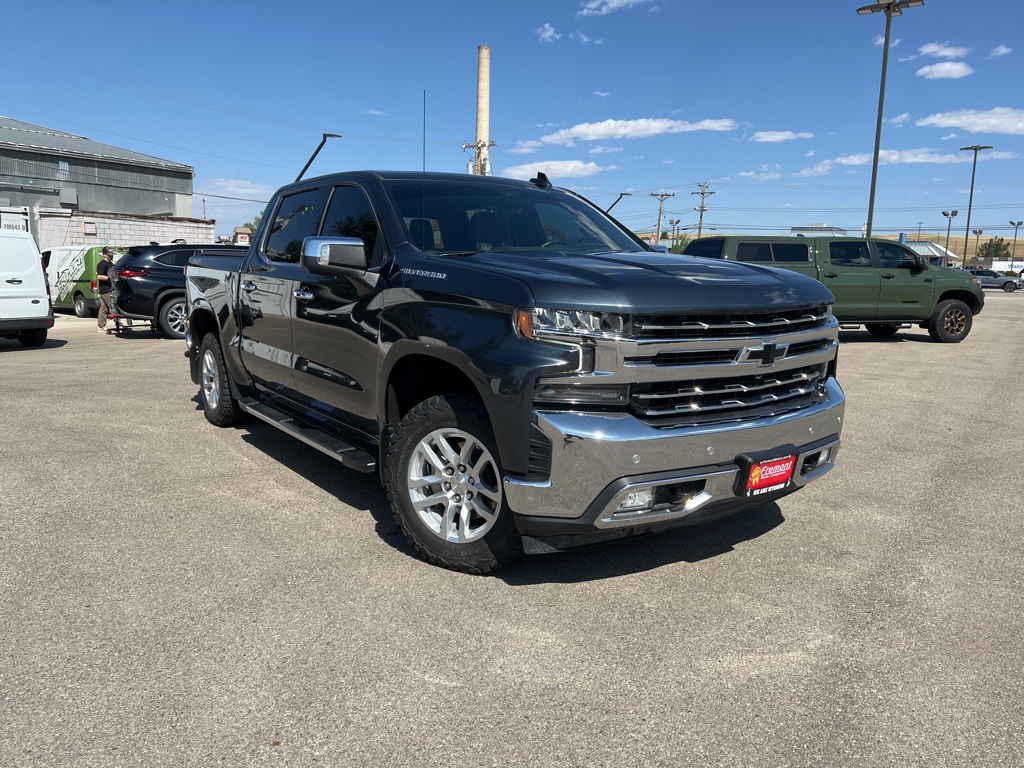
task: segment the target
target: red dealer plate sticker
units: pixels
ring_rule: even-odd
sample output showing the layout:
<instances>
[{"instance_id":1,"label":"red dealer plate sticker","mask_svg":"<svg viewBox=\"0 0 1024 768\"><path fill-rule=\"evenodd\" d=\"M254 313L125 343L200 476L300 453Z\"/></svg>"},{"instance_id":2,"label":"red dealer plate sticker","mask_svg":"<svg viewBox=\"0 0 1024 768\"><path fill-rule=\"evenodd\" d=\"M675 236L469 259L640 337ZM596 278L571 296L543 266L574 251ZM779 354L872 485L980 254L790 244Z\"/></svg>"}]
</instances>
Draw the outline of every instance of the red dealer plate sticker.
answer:
<instances>
[{"instance_id":1,"label":"red dealer plate sticker","mask_svg":"<svg viewBox=\"0 0 1024 768\"><path fill-rule=\"evenodd\" d=\"M746 496L754 496L783 489L789 484L793 476L796 460L795 454L754 463L751 467L746 484Z\"/></svg>"}]
</instances>

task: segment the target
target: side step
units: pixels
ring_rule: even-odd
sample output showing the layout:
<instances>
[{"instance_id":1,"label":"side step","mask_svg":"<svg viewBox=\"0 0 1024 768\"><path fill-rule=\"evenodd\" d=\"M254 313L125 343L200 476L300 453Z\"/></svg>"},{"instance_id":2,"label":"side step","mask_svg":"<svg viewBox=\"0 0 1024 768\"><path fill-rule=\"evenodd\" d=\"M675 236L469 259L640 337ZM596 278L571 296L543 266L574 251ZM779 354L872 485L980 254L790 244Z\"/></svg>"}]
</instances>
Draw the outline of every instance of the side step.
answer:
<instances>
[{"instance_id":1,"label":"side step","mask_svg":"<svg viewBox=\"0 0 1024 768\"><path fill-rule=\"evenodd\" d=\"M346 467L360 472L369 473L376 471L377 459L366 451L312 426L306 425L270 405L246 397L240 403L242 410L290 434L305 443L338 460Z\"/></svg>"}]
</instances>

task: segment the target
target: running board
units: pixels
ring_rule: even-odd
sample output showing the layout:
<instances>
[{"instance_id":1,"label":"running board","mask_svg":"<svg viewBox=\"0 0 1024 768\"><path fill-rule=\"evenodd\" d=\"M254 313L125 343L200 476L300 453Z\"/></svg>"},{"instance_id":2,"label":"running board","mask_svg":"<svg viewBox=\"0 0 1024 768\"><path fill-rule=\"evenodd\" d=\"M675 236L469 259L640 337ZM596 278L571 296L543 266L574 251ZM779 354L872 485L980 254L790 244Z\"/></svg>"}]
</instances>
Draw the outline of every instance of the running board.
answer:
<instances>
[{"instance_id":1,"label":"running board","mask_svg":"<svg viewBox=\"0 0 1024 768\"><path fill-rule=\"evenodd\" d=\"M317 428L303 424L285 413L269 405L250 398L246 398L239 402L244 411L290 434L310 446L340 461L345 467L366 473L375 472L378 462L371 454L364 450L337 438Z\"/></svg>"}]
</instances>

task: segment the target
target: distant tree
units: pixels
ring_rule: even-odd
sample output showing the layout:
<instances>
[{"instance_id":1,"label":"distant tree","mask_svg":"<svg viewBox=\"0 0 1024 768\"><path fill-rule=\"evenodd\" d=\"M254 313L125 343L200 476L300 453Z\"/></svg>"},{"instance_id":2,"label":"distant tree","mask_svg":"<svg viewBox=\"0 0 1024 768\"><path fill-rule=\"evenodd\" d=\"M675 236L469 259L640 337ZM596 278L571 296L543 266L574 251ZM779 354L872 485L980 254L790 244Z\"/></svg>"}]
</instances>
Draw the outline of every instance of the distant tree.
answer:
<instances>
[{"instance_id":1,"label":"distant tree","mask_svg":"<svg viewBox=\"0 0 1024 768\"><path fill-rule=\"evenodd\" d=\"M690 237L684 235L678 239L671 249L671 252L677 254L682 254L684 250L689 243L691 239Z\"/></svg>"},{"instance_id":2,"label":"distant tree","mask_svg":"<svg viewBox=\"0 0 1024 768\"><path fill-rule=\"evenodd\" d=\"M262 210L254 216L253 220L242 225L242 226L250 229L254 234L258 226L262 217L264 211Z\"/></svg>"},{"instance_id":3,"label":"distant tree","mask_svg":"<svg viewBox=\"0 0 1024 768\"><path fill-rule=\"evenodd\" d=\"M996 237L981 245L978 253L979 259L988 259L992 261L1009 260L1010 252L1009 246L1002 237Z\"/></svg>"}]
</instances>

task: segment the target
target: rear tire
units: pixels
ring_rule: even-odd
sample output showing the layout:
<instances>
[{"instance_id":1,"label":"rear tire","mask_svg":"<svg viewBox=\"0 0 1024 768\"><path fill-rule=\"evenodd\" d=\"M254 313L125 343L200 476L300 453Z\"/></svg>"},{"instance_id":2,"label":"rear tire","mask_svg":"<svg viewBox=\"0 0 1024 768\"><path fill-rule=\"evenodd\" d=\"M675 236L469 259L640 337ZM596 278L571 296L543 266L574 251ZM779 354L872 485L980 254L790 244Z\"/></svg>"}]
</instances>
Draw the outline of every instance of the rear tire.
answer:
<instances>
[{"instance_id":1,"label":"rear tire","mask_svg":"<svg viewBox=\"0 0 1024 768\"><path fill-rule=\"evenodd\" d=\"M865 324L866 330L871 334L878 337L890 337L894 335L900 330L899 324L881 323Z\"/></svg>"},{"instance_id":2,"label":"rear tire","mask_svg":"<svg viewBox=\"0 0 1024 768\"><path fill-rule=\"evenodd\" d=\"M489 572L514 559L522 550L521 540L504 497L501 466L486 412L477 400L454 393L425 400L408 412L391 434L385 458L385 485L396 522L421 557L432 564L466 573L481 574Z\"/></svg>"},{"instance_id":3,"label":"rear tire","mask_svg":"<svg viewBox=\"0 0 1024 768\"><path fill-rule=\"evenodd\" d=\"M945 343L958 343L967 337L971 329L973 317L970 309L964 302L957 300L945 300L938 304L929 322L928 329L929 334L934 341Z\"/></svg>"},{"instance_id":4,"label":"rear tire","mask_svg":"<svg viewBox=\"0 0 1024 768\"><path fill-rule=\"evenodd\" d=\"M187 328L186 301L184 297L175 297L166 301L160 308L158 322L161 330L168 338L181 339L185 337Z\"/></svg>"},{"instance_id":5,"label":"rear tire","mask_svg":"<svg viewBox=\"0 0 1024 768\"><path fill-rule=\"evenodd\" d=\"M29 329L18 332L18 341L25 347L37 347L41 346L45 343L47 336L47 329L44 328L40 329Z\"/></svg>"},{"instance_id":6,"label":"rear tire","mask_svg":"<svg viewBox=\"0 0 1024 768\"><path fill-rule=\"evenodd\" d=\"M205 336L199 349L200 367L200 398L206 418L214 425L223 427L232 426L242 421L246 417L237 401L232 397L229 380L220 344L216 337L211 333Z\"/></svg>"},{"instance_id":7,"label":"rear tire","mask_svg":"<svg viewBox=\"0 0 1024 768\"><path fill-rule=\"evenodd\" d=\"M85 318L96 315L89 307L84 295L79 293L74 295L73 306L74 315L81 318Z\"/></svg>"}]
</instances>

